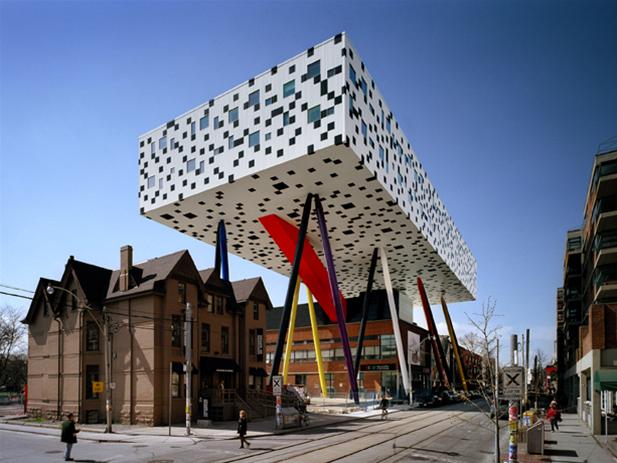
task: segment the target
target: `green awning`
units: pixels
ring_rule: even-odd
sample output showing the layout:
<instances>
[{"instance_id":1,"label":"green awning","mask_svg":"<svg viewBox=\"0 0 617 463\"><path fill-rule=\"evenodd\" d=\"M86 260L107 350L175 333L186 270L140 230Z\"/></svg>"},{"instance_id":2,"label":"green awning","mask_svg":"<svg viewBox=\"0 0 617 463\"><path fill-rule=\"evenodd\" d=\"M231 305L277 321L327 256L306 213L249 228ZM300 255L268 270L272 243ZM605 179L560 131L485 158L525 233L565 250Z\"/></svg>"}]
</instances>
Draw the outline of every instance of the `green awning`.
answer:
<instances>
[{"instance_id":1,"label":"green awning","mask_svg":"<svg viewBox=\"0 0 617 463\"><path fill-rule=\"evenodd\" d=\"M594 372L594 388L598 391L617 391L617 369L602 369Z\"/></svg>"}]
</instances>

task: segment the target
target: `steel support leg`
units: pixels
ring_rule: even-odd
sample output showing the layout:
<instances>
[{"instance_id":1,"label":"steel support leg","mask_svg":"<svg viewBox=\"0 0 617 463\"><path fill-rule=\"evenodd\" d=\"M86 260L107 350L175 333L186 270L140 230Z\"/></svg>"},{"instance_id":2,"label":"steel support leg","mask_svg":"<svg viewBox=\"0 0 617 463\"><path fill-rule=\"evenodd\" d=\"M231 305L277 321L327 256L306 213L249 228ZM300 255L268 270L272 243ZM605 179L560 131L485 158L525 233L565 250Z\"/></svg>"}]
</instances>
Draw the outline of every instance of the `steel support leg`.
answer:
<instances>
[{"instance_id":1,"label":"steel support leg","mask_svg":"<svg viewBox=\"0 0 617 463\"><path fill-rule=\"evenodd\" d=\"M320 342L317 322L313 300L313 296L309 288L307 286L307 294L308 306L311 323L312 334L318 368L319 379L321 391L324 398L328 396L327 386L325 379L325 375L322 358Z\"/></svg>"},{"instance_id":2,"label":"steel support leg","mask_svg":"<svg viewBox=\"0 0 617 463\"><path fill-rule=\"evenodd\" d=\"M354 370L356 374L357 378L360 370L360 360L361 362L363 344L366 326L368 319L368 306L373 283L376 265L379 252L379 248L374 248L371 259L367 284L367 287L363 302L362 317L359 330L356 353L355 360Z\"/></svg>"},{"instance_id":3,"label":"steel support leg","mask_svg":"<svg viewBox=\"0 0 617 463\"><path fill-rule=\"evenodd\" d=\"M411 394L410 384L408 370L404 352L398 314L395 303L393 287L390 276L386 252L384 248L381 248L380 253L384 280L391 317L396 344L399 364L403 386L407 394Z\"/></svg>"},{"instance_id":4,"label":"steel support leg","mask_svg":"<svg viewBox=\"0 0 617 463\"><path fill-rule=\"evenodd\" d=\"M284 358L283 363L283 384L288 384L287 380L288 374L289 366L291 359L294 332L296 320L297 308L299 295L300 283L300 278L298 278L296 284L290 317L289 328L287 335L287 339Z\"/></svg>"},{"instance_id":5,"label":"steel support leg","mask_svg":"<svg viewBox=\"0 0 617 463\"><path fill-rule=\"evenodd\" d=\"M278 375L283 351L283 346L285 341L296 284L308 225L313 197L312 193L309 193L305 202L296 247L292 269L288 285L284 308L279 327L279 333L272 365L270 380L272 383L272 377Z\"/></svg>"},{"instance_id":6,"label":"steel support leg","mask_svg":"<svg viewBox=\"0 0 617 463\"><path fill-rule=\"evenodd\" d=\"M224 220L220 220L218 224L217 235L217 255L215 267L220 268L221 272L220 271L219 275L224 281L229 281L229 269L227 247L226 235L226 231L225 227Z\"/></svg>"},{"instance_id":7,"label":"steel support leg","mask_svg":"<svg viewBox=\"0 0 617 463\"><path fill-rule=\"evenodd\" d=\"M443 386L450 389L449 379L444 366L446 360L442 345L436 327L432 313L424 287L423 283L420 277L417 277L417 283L418 289L421 298L430 336L437 369Z\"/></svg>"},{"instance_id":8,"label":"steel support leg","mask_svg":"<svg viewBox=\"0 0 617 463\"><path fill-rule=\"evenodd\" d=\"M465 376L463 363L460 355L460 351L455 331L450 317L448 308L445 300L443 296L441 298L441 303L443 310L451 341L453 352L458 369L459 374L463 388L465 393L468 393L467 381Z\"/></svg>"},{"instance_id":9,"label":"steel support leg","mask_svg":"<svg viewBox=\"0 0 617 463\"><path fill-rule=\"evenodd\" d=\"M328 236L328 232L322 207L320 198L316 195L315 200L315 205L327 266L329 280L331 293L335 306L337 315L337 321L341 337L346 366L352 393L355 403L359 405L359 398L355 371L346 327L346 323L340 298L332 253Z\"/></svg>"}]
</instances>

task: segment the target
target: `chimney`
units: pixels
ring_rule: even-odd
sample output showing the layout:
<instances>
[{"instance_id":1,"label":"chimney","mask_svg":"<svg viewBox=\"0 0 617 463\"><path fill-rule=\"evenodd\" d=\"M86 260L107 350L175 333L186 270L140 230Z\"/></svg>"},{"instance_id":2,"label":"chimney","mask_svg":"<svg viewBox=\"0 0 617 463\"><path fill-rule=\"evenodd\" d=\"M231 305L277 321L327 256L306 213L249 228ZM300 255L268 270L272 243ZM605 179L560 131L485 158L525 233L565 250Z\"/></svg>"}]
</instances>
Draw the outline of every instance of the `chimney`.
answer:
<instances>
[{"instance_id":1,"label":"chimney","mask_svg":"<svg viewBox=\"0 0 617 463\"><path fill-rule=\"evenodd\" d=\"M120 254L120 267L119 286L119 290L122 292L127 291L130 287L130 272L132 268L133 262L133 253L132 246L126 245L121 247Z\"/></svg>"}]
</instances>

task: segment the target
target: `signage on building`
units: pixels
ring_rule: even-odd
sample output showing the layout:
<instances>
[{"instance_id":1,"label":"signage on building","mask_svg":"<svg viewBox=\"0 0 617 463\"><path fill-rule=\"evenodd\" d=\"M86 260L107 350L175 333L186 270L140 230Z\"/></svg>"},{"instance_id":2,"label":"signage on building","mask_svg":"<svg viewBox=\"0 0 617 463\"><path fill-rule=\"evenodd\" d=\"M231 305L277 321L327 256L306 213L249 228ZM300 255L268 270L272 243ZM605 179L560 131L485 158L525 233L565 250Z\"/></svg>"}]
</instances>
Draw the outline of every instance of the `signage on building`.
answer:
<instances>
[{"instance_id":1,"label":"signage on building","mask_svg":"<svg viewBox=\"0 0 617 463\"><path fill-rule=\"evenodd\" d=\"M102 381L92 381L92 392L95 393L100 393L104 392L104 382Z\"/></svg>"},{"instance_id":2,"label":"signage on building","mask_svg":"<svg viewBox=\"0 0 617 463\"><path fill-rule=\"evenodd\" d=\"M420 335L411 331L408 331L407 341L408 343L408 363L411 365L421 365L421 346Z\"/></svg>"},{"instance_id":3,"label":"signage on building","mask_svg":"<svg viewBox=\"0 0 617 463\"><path fill-rule=\"evenodd\" d=\"M272 377L272 385L273 395L277 396L281 396L282 394L282 384L283 380L282 376L278 375Z\"/></svg>"},{"instance_id":4,"label":"signage on building","mask_svg":"<svg viewBox=\"0 0 617 463\"><path fill-rule=\"evenodd\" d=\"M372 364L367 365L361 365L361 371L392 371L397 369L395 364Z\"/></svg>"},{"instance_id":5,"label":"signage on building","mask_svg":"<svg viewBox=\"0 0 617 463\"><path fill-rule=\"evenodd\" d=\"M523 367L517 366L503 367L503 374L502 378L503 390L502 398L506 400L521 400L523 396L524 386L524 371Z\"/></svg>"}]
</instances>

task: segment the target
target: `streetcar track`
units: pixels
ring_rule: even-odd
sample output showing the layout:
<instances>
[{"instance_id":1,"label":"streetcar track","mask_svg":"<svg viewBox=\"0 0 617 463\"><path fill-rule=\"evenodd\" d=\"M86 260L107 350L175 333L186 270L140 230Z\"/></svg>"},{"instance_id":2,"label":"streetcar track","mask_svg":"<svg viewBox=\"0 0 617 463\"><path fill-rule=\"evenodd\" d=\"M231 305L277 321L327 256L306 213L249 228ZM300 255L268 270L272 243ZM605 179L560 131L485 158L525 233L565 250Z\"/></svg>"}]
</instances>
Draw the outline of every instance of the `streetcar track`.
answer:
<instances>
[{"instance_id":1,"label":"streetcar track","mask_svg":"<svg viewBox=\"0 0 617 463\"><path fill-rule=\"evenodd\" d=\"M353 441L358 439L358 435L353 435L358 431L354 430L335 434L316 439L307 444L328 438L339 436L343 434L350 434L349 438L344 440L316 448L312 448L294 453L282 455L273 459L269 459L267 463L276 463L285 462L295 458L317 453L329 448L348 444ZM368 434L375 435L382 434L392 428L397 427L414 424L424 418L442 415L443 411L431 411L399 420L389 422L392 424L384 429L374 430ZM401 433L392 433L393 435L375 445L381 445L396 439L402 436L434 426L443 422L443 417L433 422L424 425L415 429ZM366 447L350 453L342 457L338 457L332 460L327 460L328 463L348 457L366 450L371 447ZM265 452L260 456L276 451L298 446L296 445L286 447L273 450L269 452ZM451 419L467 411L461 411L449 416L445 419ZM361 429L371 426L376 426L374 423L361 427Z\"/></svg>"}]
</instances>

